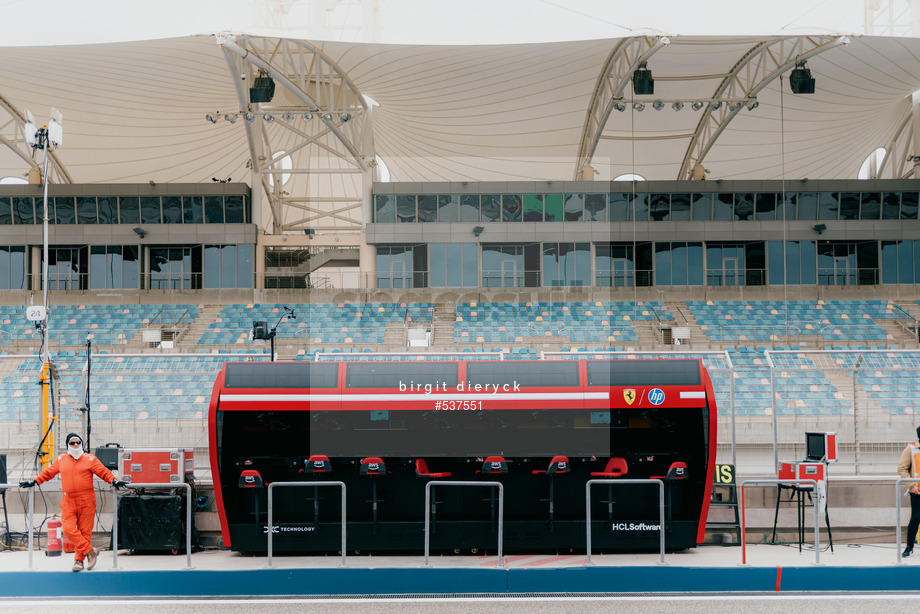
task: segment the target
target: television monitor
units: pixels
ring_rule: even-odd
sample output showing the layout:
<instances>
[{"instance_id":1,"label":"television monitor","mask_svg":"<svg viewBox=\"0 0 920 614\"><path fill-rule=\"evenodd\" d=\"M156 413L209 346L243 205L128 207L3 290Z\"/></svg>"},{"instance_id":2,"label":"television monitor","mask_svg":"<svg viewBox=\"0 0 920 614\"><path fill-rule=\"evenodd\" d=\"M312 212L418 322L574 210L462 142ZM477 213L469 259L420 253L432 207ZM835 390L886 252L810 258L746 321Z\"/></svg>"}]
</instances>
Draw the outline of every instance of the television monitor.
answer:
<instances>
[{"instance_id":1,"label":"television monitor","mask_svg":"<svg viewBox=\"0 0 920 614\"><path fill-rule=\"evenodd\" d=\"M821 461L825 460L827 454L826 445L826 433L822 432L806 432L806 461Z\"/></svg>"}]
</instances>

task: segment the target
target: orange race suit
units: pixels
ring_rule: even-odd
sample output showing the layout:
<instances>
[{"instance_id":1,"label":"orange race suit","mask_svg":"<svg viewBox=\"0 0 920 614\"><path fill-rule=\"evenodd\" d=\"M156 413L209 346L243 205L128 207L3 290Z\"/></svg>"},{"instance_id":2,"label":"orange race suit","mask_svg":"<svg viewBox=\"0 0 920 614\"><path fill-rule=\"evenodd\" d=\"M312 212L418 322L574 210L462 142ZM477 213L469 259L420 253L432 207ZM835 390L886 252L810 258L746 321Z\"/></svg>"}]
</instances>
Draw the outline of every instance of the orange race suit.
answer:
<instances>
[{"instance_id":1,"label":"orange race suit","mask_svg":"<svg viewBox=\"0 0 920 614\"><path fill-rule=\"evenodd\" d=\"M61 477L63 494L60 506L62 514L62 526L64 534L75 546L75 560L83 561L91 549L91 537L95 518L96 500L93 482L93 474L110 484L115 480L115 476L94 456L85 452L76 460L69 454L62 454L34 480L40 485L50 480L60 473Z\"/></svg>"}]
</instances>

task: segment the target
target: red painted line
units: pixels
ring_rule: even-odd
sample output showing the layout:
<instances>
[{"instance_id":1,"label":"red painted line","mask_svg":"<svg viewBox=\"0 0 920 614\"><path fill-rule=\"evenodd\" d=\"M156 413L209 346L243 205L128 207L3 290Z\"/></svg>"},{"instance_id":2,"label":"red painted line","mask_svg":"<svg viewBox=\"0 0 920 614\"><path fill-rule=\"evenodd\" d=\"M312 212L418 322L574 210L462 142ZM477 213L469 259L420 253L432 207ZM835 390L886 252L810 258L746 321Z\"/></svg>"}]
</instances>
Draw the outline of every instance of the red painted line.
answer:
<instances>
[{"instance_id":1,"label":"red painted line","mask_svg":"<svg viewBox=\"0 0 920 614\"><path fill-rule=\"evenodd\" d=\"M586 562L586 557L579 555L558 555L552 557L540 559L522 564L521 567L536 566L567 561L568 566Z\"/></svg>"},{"instance_id":2,"label":"red painted line","mask_svg":"<svg viewBox=\"0 0 920 614\"><path fill-rule=\"evenodd\" d=\"M479 557L481 561L479 566L493 566L498 564L498 556L487 556L483 555ZM503 558L505 563L506 563L533 558L534 555L515 555L513 556L504 556Z\"/></svg>"},{"instance_id":3,"label":"red painted line","mask_svg":"<svg viewBox=\"0 0 920 614\"><path fill-rule=\"evenodd\" d=\"M778 566L777 569L776 588L776 592L780 592L781 590L781 581L782 567Z\"/></svg>"}]
</instances>

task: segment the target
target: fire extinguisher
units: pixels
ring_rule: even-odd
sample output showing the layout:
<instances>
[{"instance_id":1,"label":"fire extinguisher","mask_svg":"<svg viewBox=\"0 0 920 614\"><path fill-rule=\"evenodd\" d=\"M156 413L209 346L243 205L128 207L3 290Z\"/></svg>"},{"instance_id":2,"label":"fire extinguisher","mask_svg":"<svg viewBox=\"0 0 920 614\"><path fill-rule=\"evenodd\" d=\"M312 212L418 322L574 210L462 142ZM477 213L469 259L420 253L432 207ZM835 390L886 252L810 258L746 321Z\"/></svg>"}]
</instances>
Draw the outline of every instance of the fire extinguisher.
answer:
<instances>
[{"instance_id":1,"label":"fire extinguisher","mask_svg":"<svg viewBox=\"0 0 920 614\"><path fill-rule=\"evenodd\" d=\"M56 515L48 521L46 534L47 540L46 556L60 556L62 549L62 541L63 533L61 520Z\"/></svg>"}]
</instances>

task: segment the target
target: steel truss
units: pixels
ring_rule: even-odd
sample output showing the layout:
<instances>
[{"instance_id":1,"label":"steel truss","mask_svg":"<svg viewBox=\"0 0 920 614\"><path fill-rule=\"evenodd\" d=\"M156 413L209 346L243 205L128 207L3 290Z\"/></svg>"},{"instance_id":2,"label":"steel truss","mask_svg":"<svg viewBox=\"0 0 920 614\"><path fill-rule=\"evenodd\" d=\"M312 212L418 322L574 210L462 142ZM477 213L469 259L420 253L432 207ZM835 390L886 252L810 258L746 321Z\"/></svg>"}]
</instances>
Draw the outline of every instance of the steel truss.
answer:
<instances>
[{"instance_id":1,"label":"steel truss","mask_svg":"<svg viewBox=\"0 0 920 614\"><path fill-rule=\"evenodd\" d=\"M235 85L240 105L239 116L246 131L250 154L250 164L268 200L274 234L305 229L359 231L363 225L366 200L375 158L372 136L371 106L344 70L322 50L307 41L279 38L221 35L218 39ZM279 89L270 103L251 103L249 87L260 73L269 75ZM286 190L281 179L289 175L298 178L295 188ZM290 160L291 167L282 168L283 160Z\"/></svg>"},{"instance_id":2,"label":"steel truss","mask_svg":"<svg viewBox=\"0 0 920 614\"><path fill-rule=\"evenodd\" d=\"M794 68L796 64L826 51L849 43L849 38L842 36L804 36L772 38L758 43L745 54L722 80L712 96L713 100L731 99L741 101L741 104L721 105L715 110L713 102L706 106L682 161L677 179L690 179L693 164L701 164L718 138L741 109L756 103L756 95L784 73Z\"/></svg>"}]
</instances>

